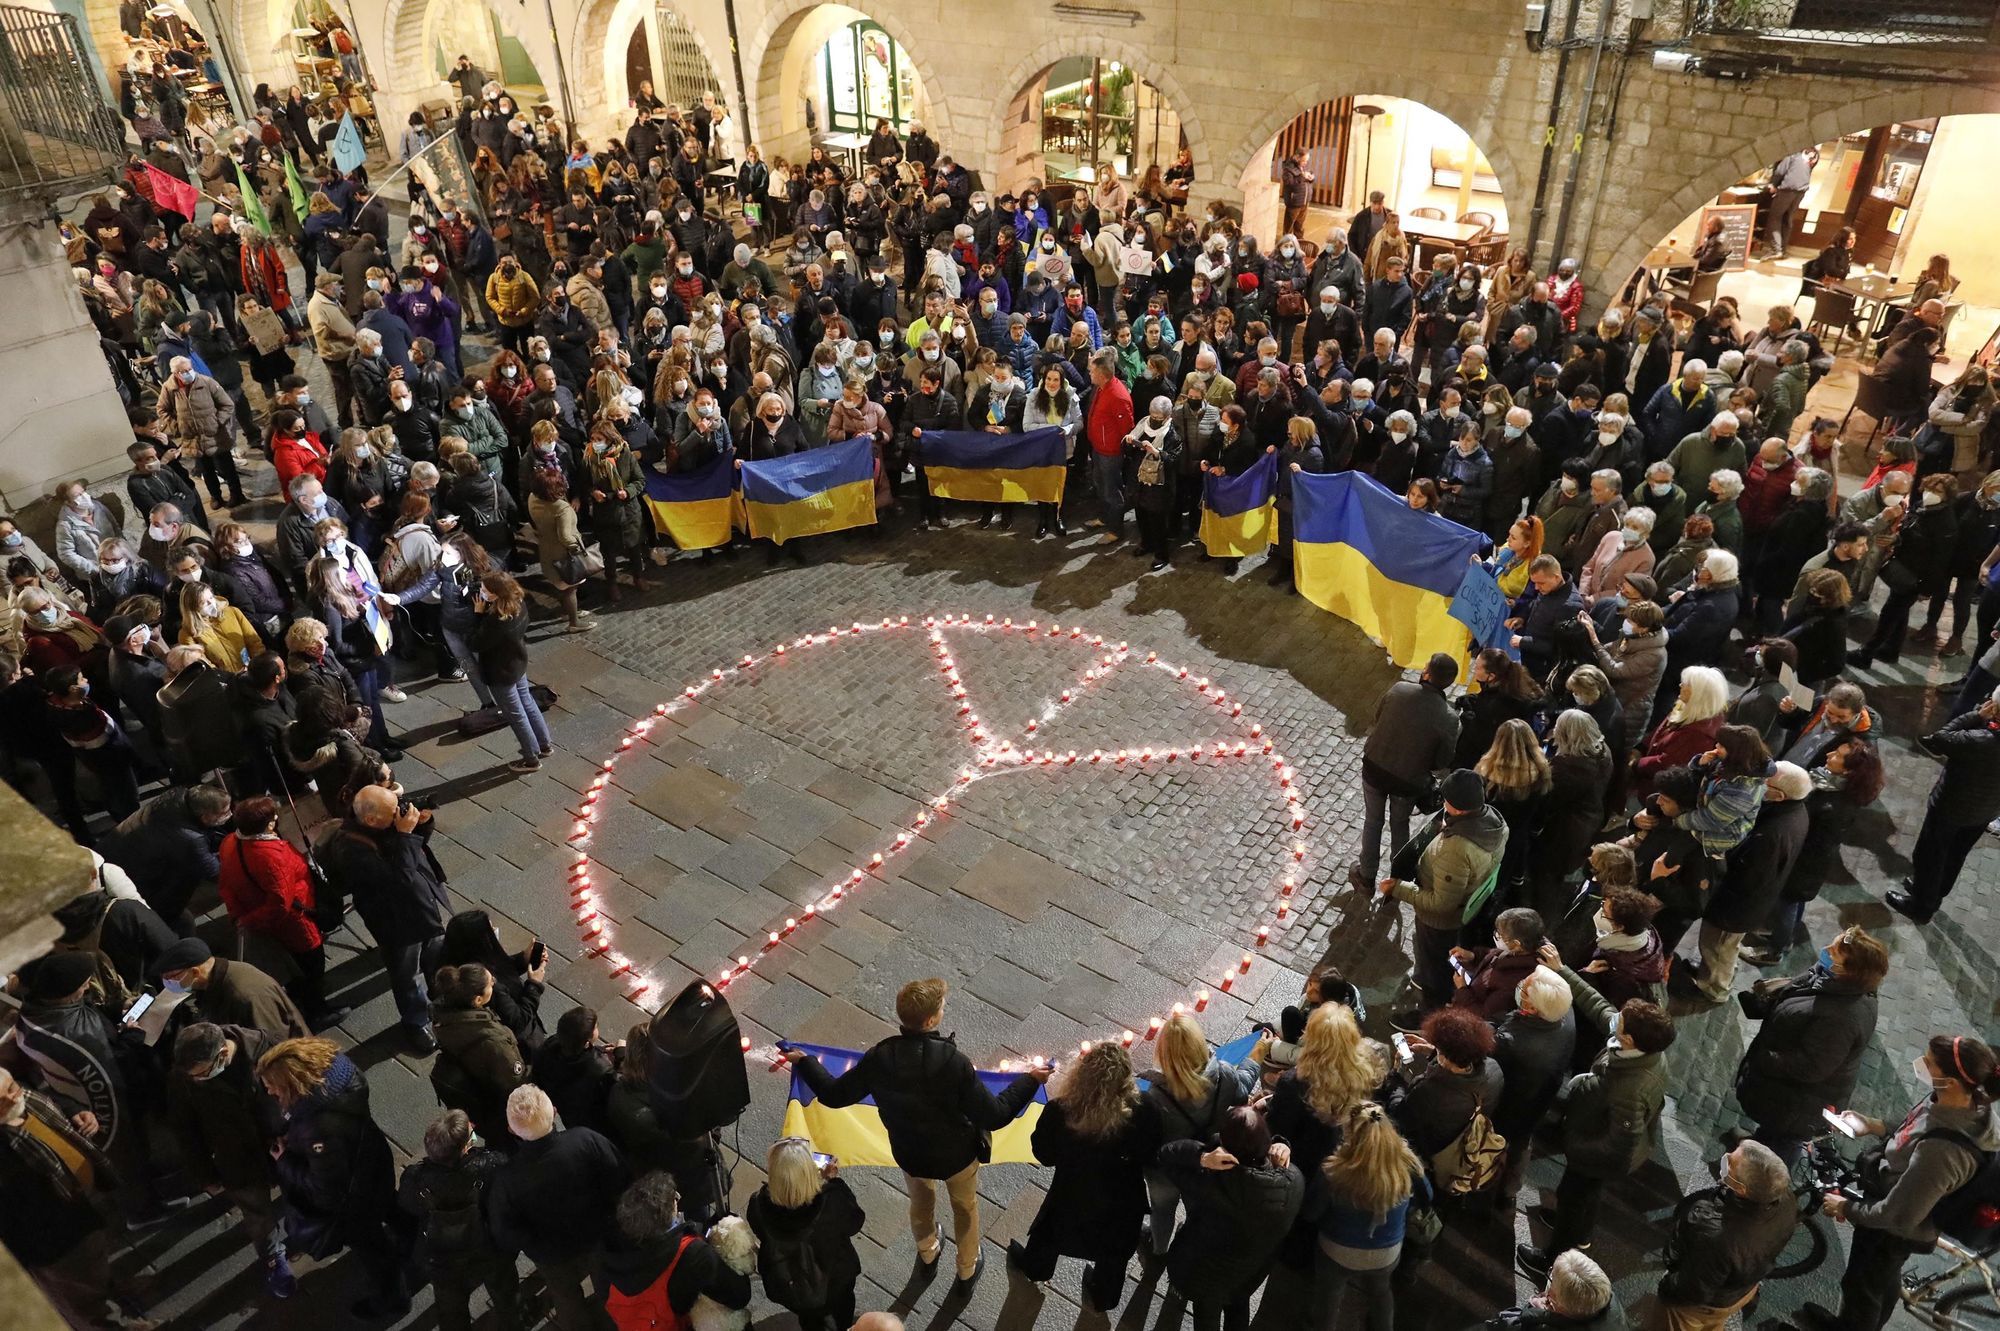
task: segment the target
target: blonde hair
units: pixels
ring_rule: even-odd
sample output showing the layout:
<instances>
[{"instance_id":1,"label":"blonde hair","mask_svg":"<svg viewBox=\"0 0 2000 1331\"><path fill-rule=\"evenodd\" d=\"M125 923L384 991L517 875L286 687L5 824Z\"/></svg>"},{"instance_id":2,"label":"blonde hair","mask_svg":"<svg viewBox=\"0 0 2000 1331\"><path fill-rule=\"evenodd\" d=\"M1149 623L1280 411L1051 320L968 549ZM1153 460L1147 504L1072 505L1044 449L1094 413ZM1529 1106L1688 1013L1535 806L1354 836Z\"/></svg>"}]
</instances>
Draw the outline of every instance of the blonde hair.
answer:
<instances>
[{"instance_id":1,"label":"blonde hair","mask_svg":"<svg viewBox=\"0 0 2000 1331\"><path fill-rule=\"evenodd\" d=\"M1329 1187L1346 1202L1371 1214L1375 1225L1381 1225L1391 1210L1405 1202L1413 1192L1413 1176L1424 1168L1421 1162L1379 1105L1365 1100L1349 1116L1341 1146L1322 1163L1322 1173Z\"/></svg>"},{"instance_id":2,"label":"blonde hair","mask_svg":"<svg viewBox=\"0 0 2000 1331\"><path fill-rule=\"evenodd\" d=\"M808 1141L799 1137L784 1137L773 1143L767 1157L767 1190L773 1203L782 1208L795 1209L808 1205L819 1195L824 1179Z\"/></svg>"},{"instance_id":3,"label":"blonde hair","mask_svg":"<svg viewBox=\"0 0 2000 1331\"><path fill-rule=\"evenodd\" d=\"M1528 723L1518 718L1510 718L1501 723L1488 750L1475 764L1474 771L1487 782L1491 794L1544 794L1550 788L1552 779L1548 760Z\"/></svg>"},{"instance_id":4,"label":"blonde hair","mask_svg":"<svg viewBox=\"0 0 2000 1331\"><path fill-rule=\"evenodd\" d=\"M1367 1098L1380 1084L1381 1074L1362 1048L1362 1038L1352 1010L1340 1003L1322 1003L1308 1018L1293 1074L1305 1084L1306 1098L1314 1113L1329 1124L1337 1123L1350 1108Z\"/></svg>"},{"instance_id":5,"label":"blonde hair","mask_svg":"<svg viewBox=\"0 0 2000 1331\"><path fill-rule=\"evenodd\" d=\"M1130 1056L1121 1045L1107 1041L1093 1045L1091 1049L1063 1067L1050 1092L1050 1102L1060 1104L1072 1130L1087 1139L1108 1139L1128 1122L1139 1099Z\"/></svg>"},{"instance_id":6,"label":"blonde hair","mask_svg":"<svg viewBox=\"0 0 2000 1331\"><path fill-rule=\"evenodd\" d=\"M341 1050L333 1041L317 1037L300 1037L283 1041L268 1050L258 1061L256 1071L259 1078L283 1108L289 1109L318 1089Z\"/></svg>"},{"instance_id":7,"label":"blonde hair","mask_svg":"<svg viewBox=\"0 0 2000 1331\"><path fill-rule=\"evenodd\" d=\"M531 1084L516 1087L509 1095L506 1104L506 1121L510 1130L524 1141L539 1140L554 1131L556 1112L552 1100L541 1088Z\"/></svg>"},{"instance_id":8,"label":"blonde hair","mask_svg":"<svg viewBox=\"0 0 2000 1331\"><path fill-rule=\"evenodd\" d=\"M303 617L292 622L285 632L285 644L288 650L301 652L329 641L329 633L325 624L316 618Z\"/></svg>"},{"instance_id":9,"label":"blonde hair","mask_svg":"<svg viewBox=\"0 0 2000 1331\"><path fill-rule=\"evenodd\" d=\"M1185 1012L1170 1017L1156 1039L1156 1056L1158 1071L1168 1093L1177 1101L1191 1103L1204 1101L1213 1084L1205 1074L1210 1054L1209 1045L1198 1023Z\"/></svg>"},{"instance_id":10,"label":"blonde hair","mask_svg":"<svg viewBox=\"0 0 2000 1331\"><path fill-rule=\"evenodd\" d=\"M228 607L228 602L208 583L187 583L182 585L179 600L183 634L192 638L212 629ZM204 592L215 602L216 613L212 616L200 614L200 605Z\"/></svg>"},{"instance_id":11,"label":"blonde hair","mask_svg":"<svg viewBox=\"0 0 2000 1331\"><path fill-rule=\"evenodd\" d=\"M1688 724L1705 720L1724 713L1729 700L1727 680L1718 669L1706 666L1691 666L1684 670L1680 679L1680 695L1668 718L1677 724Z\"/></svg>"}]
</instances>

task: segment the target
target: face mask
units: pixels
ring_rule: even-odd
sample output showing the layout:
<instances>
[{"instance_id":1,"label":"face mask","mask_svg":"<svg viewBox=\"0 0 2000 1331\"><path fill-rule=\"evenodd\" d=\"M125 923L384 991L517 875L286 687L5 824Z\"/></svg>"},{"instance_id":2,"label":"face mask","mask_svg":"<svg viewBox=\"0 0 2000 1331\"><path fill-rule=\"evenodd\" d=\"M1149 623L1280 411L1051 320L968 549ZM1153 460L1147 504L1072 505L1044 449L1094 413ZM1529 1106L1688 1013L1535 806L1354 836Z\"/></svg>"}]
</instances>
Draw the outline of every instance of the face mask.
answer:
<instances>
[{"instance_id":1,"label":"face mask","mask_svg":"<svg viewBox=\"0 0 2000 1331\"><path fill-rule=\"evenodd\" d=\"M438 271L439 265L434 261L427 261L421 266L426 273L434 274Z\"/></svg>"},{"instance_id":2,"label":"face mask","mask_svg":"<svg viewBox=\"0 0 2000 1331\"><path fill-rule=\"evenodd\" d=\"M1357 394L1352 397L1350 405L1353 410L1358 412L1369 406L1371 400L1369 396L1364 394Z\"/></svg>"},{"instance_id":3,"label":"face mask","mask_svg":"<svg viewBox=\"0 0 2000 1331\"><path fill-rule=\"evenodd\" d=\"M518 372L516 368L512 366L507 366L502 368L502 374L504 378L511 380L517 377Z\"/></svg>"},{"instance_id":4,"label":"face mask","mask_svg":"<svg viewBox=\"0 0 2000 1331\"><path fill-rule=\"evenodd\" d=\"M678 264L676 270L680 276L685 277L692 275L692 264Z\"/></svg>"},{"instance_id":5,"label":"face mask","mask_svg":"<svg viewBox=\"0 0 2000 1331\"><path fill-rule=\"evenodd\" d=\"M1656 482L1650 484L1649 488L1653 494L1664 497L1671 494L1673 487L1672 482L1660 483Z\"/></svg>"},{"instance_id":6,"label":"face mask","mask_svg":"<svg viewBox=\"0 0 2000 1331\"><path fill-rule=\"evenodd\" d=\"M990 316L997 311L997 299L991 300L982 299L980 303L980 307L982 314Z\"/></svg>"},{"instance_id":7,"label":"face mask","mask_svg":"<svg viewBox=\"0 0 2000 1331\"><path fill-rule=\"evenodd\" d=\"M407 294L414 294L421 289L421 283L403 282L401 286L402 291Z\"/></svg>"},{"instance_id":8,"label":"face mask","mask_svg":"<svg viewBox=\"0 0 2000 1331\"><path fill-rule=\"evenodd\" d=\"M1295 246L1288 246L1281 247L1281 254L1283 257L1290 258L1295 256L1297 252Z\"/></svg>"},{"instance_id":9,"label":"face mask","mask_svg":"<svg viewBox=\"0 0 2000 1331\"><path fill-rule=\"evenodd\" d=\"M725 382L727 376L727 369L725 365L718 364L710 367L711 376L719 383Z\"/></svg>"},{"instance_id":10,"label":"face mask","mask_svg":"<svg viewBox=\"0 0 2000 1331\"><path fill-rule=\"evenodd\" d=\"M191 584L201 580L201 570L195 570L183 571L176 574L177 579L185 583Z\"/></svg>"},{"instance_id":11,"label":"face mask","mask_svg":"<svg viewBox=\"0 0 2000 1331\"><path fill-rule=\"evenodd\" d=\"M372 278L367 280L367 284L370 290L381 292L385 290L387 284L385 279Z\"/></svg>"},{"instance_id":12,"label":"face mask","mask_svg":"<svg viewBox=\"0 0 2000 1331\"><path fill-rule=\"evenodd\" d=\"M201 603L197 608L198 613L204 618L214 618L217 613L217 606L213 601Z\"/></svg>"},{"instance_id":13,"label":"face mask","mask_svg":"<svg viewBox=\"0 0 2000 1331\"><path fill-rule=\"evenodd\" d=\"M124 560L116 560L99 564L102 572L110 576L116 576L123 573L129 566L129 562Z\"/></svg>"},{"instance_id":14,"label":"face mask","mask_svg":"<svg viewBox=\"0 0 2000 1331\"><path fill-rule=\"evenodd\" d=\"M10 549L19 547L24 544L24 536L16 530L8 534L4 539L0 539L0 545Z\"/></svg>"},{"instance_id":15,"label":"face mask","mask_svg":"<svg viewBox=\"0 0 2000 1331\"><path fill-rule=\"evenodd\" d=\"M1460 416L1461 412L1460 408L1456 406L1440 408L1440 414L1442 418L1449 420L1455 420Z\"/></svg>"},{"instance_id":16,"label":"face mask","mask_svg":"<svg viewBox=\"0 0 2000 1331\"><path fill-rule=\"evenodd\" d=\"M1331 316L1337 308L1337 301L1329 300L1324 300L1319 303L1319 308L1322 313L1326 315Z\"/></svg>"},{"instance_id":17,"label":"face mask","mask_svg":"<svg viewBox=\"0 0 2000 1331\"><path fill-rule=\"evenodd\" d=\"M170 993L180 994L188 992L188 986L183 982L169 978L162 980L163 989ZM208 1079L204 1076L203 1080Z\"/></svg>"},{"instance_id":18,"label":"face mask","mask_svg":"<svg viewBox=\"0 0 2000 1331\"><path fill-rule=\"evenodd\" d=\"M1458 287L1461 292L1470 292L1475 288L1476 284L1474 280L1467 278L1459 279Z\"/></svg>"},{"instance_id":19,"label":"face mask","mask_svg":"<svg viewBox=\"0 0 2000 1331\"><path fill-rule=\"evenodd\" d=\"M322 548L324 552L330 555L337 554L341 547L342 539L338 537L331 537L323 543Z\"/></svg>"},{"instance_id":20,"label":"face mask","mask_svg":"<svg viewBox=\"0 0 2000 1331\"><path fill-rule=\"evenodd\" d=\"M1644 632L1634 621L1624 620L1621 626L1622 631L1625 636L1632 637L1640 636Z\"/></svg>"},{"instance_id":21,"label":"face mask","mask_svg":"<svg viewBox=\"0 0 2000 1331\"><path fill-rule=\"evenodd\" d=\"M652 295L657 299L666 297L668 289L664 283L652 285L651 289Z\"/></svg>"},{"instance_id":22,"label":"face mask","mask_svg":"<svg viewBox=\"0 0 2000 1331\"><path fill-rule=\"evenodd\" d=\"M1927 508L1935 506L1942 502L1942 495L1933 491L1926 491L1922 497L1922 506Z\"/></svg>"},{"instance_id":23,"label":"face mask","mask_svg":"<svg viewBox=\"0 0 2000 1331\"><path fill-rule=\"evenodd\" d=\"M1931 1074L1925 1055L1920 1053L1912 1061L1912 1070L1919 1084L1931 1090L1937 1089L1940 1083Z\"/></svg>"},{"instance_id":24,"label":"face mask","mask_svg":"<svg viewBox=\"0 0 2000 1331\"><path fill-rule=\"evenodd\" d=\"M1819 968L1831 974L1834 968L1830 952L1830 947L1822 947L1817 954L1817 963Z\"/></svg>"},{"instance_id":25,"label":"face mask","mask_svg":"<svg viewBox=\"0 0 2000 1331\"><path fill-rule=\"evenodd\" d=\"M392 400L392 404L395 410L399 412L406 412L411 409L413 403L413 399L400 397Z\"/></svg>"},{"instance_id":26,"label":"face mask","mask_svg":"<svg viewBox=\"0 0 2000 1331\"><path fill-rule=\"evenodd\" d=\"M1482 406L1482 414L1489 417L1500 415L1501 408L1499 403L1484 403Z\"/></svg>"},{"instance_id":27,"label":"face mask","mask_svg":"<svg viewBox=\"0 0 2000 1331\"><path fill-rule=\"evenodd\" d=\"M54 625L58 618L58 610L54 607L48 607L33 613L31 617L36 624L46 627Z\"/></svg>"},{"instance_id":28,"label":"face mask","mask_svg":"<svg viewBox=\"0 0 2000 1331\"><path fill-rule=\"evenodd\" d=\"M1599 430L1598 435L1601 447L1609 447L1615 444L1621 437L1621 432Z\"/></svg>"},{"instance_id":29,"label":"face mask","mask_svg":"<svg viewBox=\"0 0 2000 1331\"><path fill-rule=\"evenodd\" d=\"M1639 545L1644 539L1644 534L1632 528L1624 528L1621 533L1623 543L1626 548L1633 548Z\"/></svg>"},{"instance_id":30,"label":"face mask","mask_svg":"<svg viewBox=\"0 0 2000 1331\"><path fill-rule=\"evenodd\" d=\"M1561 493L1567 496L1572 496L1578 493L1578 483L1572 478L1564 477L1560 484Z\"/></svg>"},{"instance_id":31,"label":"face mask","mask_svg":"<svg viewBox=\"0 0 2000 1331\"><path fill-rule=\"evenodd\" d=\"M153 524L148 526L148 534L154 541L169 542L178 534L178 526L166 526Z\"/></svg>"},{"instance_id":32,"label":"face mask","mask_svg":"<svg viewBox=\"0 0 2000 1331\"><path fill-rule=\"evenodd\" d=\"M541 349L534 353L536 361L543 363L549 363L551 359L551 352L547 349Z\"/></svg>"},{"instance_id":33,"label":"face mask","mask_svg":"<svg viewBox=\"0 0 2000 1331\"><path fill-rule=\"evenodd\" d=\"M719 409L714 403L704 403L698 409L698 415L705 418L713 419L719 415Z\"/></svg>"},{"instance_id":34,"label":"face mask","mask_svg":"<svg viewBox=\"0 0 2000 1331\"><path fill-rule=\"evenodd\" d=\"M1596 937L1603 938L1616 932L1616 927L1601 909L1593 915L1592 924Z\"/></svg>"},{"instance_id":35,"label":"face mask","mask_svg":"<svg viewBox=\"0 0 2000 1331\"><path fill-rule=\"evenodd\" d=\"M940 359L941 353L940 349L934 348L927 348L922 351L922 355L925 360L934 362Z\"/></svg>"},{"instance_id":36,"label":"face mask","mask_svg":"<svg viewBox=\"0 0 2000 1331\"><path fill-rule=\"evenodd\" d=\"M1409 432L1406 430L1396 429L1389 432L1392 440L1399 444L1409 437Z\"/></svg>"}]
</instances>

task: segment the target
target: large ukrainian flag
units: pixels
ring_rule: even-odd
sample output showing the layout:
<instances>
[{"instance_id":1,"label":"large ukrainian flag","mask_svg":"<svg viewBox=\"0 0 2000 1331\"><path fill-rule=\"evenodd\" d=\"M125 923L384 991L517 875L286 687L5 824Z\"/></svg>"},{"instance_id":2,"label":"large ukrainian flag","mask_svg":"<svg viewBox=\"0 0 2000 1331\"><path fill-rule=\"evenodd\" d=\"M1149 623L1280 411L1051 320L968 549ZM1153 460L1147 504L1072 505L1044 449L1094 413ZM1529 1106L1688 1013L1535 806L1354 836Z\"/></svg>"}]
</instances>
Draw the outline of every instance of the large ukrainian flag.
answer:
<instances>
[{"instance_id":1,"label":"large ukrainian flag","mask_svg":"<svg viewBox=\"0 0 2000 1331\"><path fill-rule=\"evenodd\" d=\"M783 544L787 540L873 524L876 519L873 490L874 460L872 440L864 437L766 461L746 462L739 473L750 535Z\"/></svg>"},{"instance_id":2,"label":"large ukrainian flag","mask_svg":"<svg viewBox=\"0 0 2000 1331\"><path fill-rule=\"evenodd\" d=\"M1066 454L1063 430L1049 427L1018 434L997 434L979 431L926 431L918 442L929 491L938 498L993 503L1060 503L1064 492Z\"/></svg>"},{"instance_id":3,"label":"large ukrainian flag","mask_svg":"<svg viewBox=\"0 0 2000 1331\"><path fill-rule=\"evenodd\" d=\"M1483 535L1436 515L1417 512L1371 477L1353 471L1327 475L1303 474L1293 476L1294 571L1297 588L1313 604L1347 618L1382 645L1397 665L1419 667L1440 651L1464 661L1470 641L1467 626L1450 613L1473 554L1487 543Z\"/></svg>"},{"instance_id":4,"label":"large ukrainian flag","mask_svg":"<svg viewBox=\"0 0 2000 1331\"><path fill-rule=\"evenodd\" d=\"M1262 553L1274 540L1278 523L1275 501L1277 454L1265 453L1241 475L1217 477L1210 473L1204 477L1199 535L1209 556L1218 558L1236 558Z\"/></svg>"},{"instance_id":5,"label":"large ukrainian flag","mask_svg":"<svg viewBox=\"0 0 2000 1331\"><path fill-rule=\"evenodd\" d=\"M836 1156L842 1166L891 1167L895 1164L884 1127L872 1097L852 1106L835 1109L820 1103L803 1077L794 1069L783 1127L786 1135L806 1137L817 1152ZM991 1163L1036 1163L1029 1140L1048 1096L1043 1086L1020 1116L992 1135ZM792 1042L785 1046L815 1056L828 1073L838 1078L862 1058L859 1051ZM977 1073L989 1092L997 1096L1020 1074L982 1070Z\"/></svg>"},{"instance_id":6,"label":"large ukrainian flag","mask_svg":"<svg viewBox=\"0 0 2000 1331\"><path fill-rule=\"evenodd\" d=\"M646 472L647 503L656 526L682 550L707 549L727 545L732 533L737 474L732 453L725 451L704 467L693 472L662 474L649 468Z\"/></svg>"}]
</instances>

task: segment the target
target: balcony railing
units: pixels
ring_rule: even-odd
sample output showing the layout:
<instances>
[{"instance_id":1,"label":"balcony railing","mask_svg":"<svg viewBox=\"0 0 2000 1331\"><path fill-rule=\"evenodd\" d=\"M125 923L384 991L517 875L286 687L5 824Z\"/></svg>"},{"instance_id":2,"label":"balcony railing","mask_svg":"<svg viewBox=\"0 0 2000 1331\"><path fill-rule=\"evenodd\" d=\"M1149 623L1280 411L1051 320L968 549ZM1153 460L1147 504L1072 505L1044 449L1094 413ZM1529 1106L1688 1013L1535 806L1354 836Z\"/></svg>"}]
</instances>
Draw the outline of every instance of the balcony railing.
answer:
<instances>
[{"instance_id":1,"label":"balcony railing","mask_svg":"<svg viewBox=\"0 0 2000 1331\"><path fill-rule=\"evenodd\" d=\"M126 155L123 127L114 109L104 105L73 18L18 6L0 5L0 205L12 209L52 200L110 180Z\"/></svg>"},{"instance_id":2,"label":"balcony railing","mask_svg":"<svg viewBox=\"0 0 2000 1331\"><path fill-rule=\"evenodd\" d=\"M1855 45L1979 48L2000 42L2000 4L1993 0L1691 0L1691 30L1702 34Z\"/></svg>"}]
</instances>

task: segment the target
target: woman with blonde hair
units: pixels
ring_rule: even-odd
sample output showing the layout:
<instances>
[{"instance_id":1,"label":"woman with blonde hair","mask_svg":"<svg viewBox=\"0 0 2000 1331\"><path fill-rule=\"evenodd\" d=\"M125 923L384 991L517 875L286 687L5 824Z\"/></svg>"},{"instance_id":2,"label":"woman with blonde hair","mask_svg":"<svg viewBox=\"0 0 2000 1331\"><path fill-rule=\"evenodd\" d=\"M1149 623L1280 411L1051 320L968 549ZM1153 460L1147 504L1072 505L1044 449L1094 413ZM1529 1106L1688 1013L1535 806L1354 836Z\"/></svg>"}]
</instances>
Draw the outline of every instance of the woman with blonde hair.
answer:
<instances>
[{"instance_id":1,"label":"woman with blonde hair","mask_svg":"<svg viewBox=\"0 0 2000 1331\"><path fill-rule=\"evenodd\" d=\"M1317 1240L1314 1262L1315 1327L1322 1331L1336 1331L1348 1286L1359 1286L1366 1300L1367 1331L1392 1331L1396 1321L1392 1277L1401 1257L1409 1207L1429 1204L1431 1194L1422 1163L1379 1104L1362 1103L1348 1117L1341 1145L1323 1164L1300 1215L1315 1225Z\"/></svg>"},{"instance_id":2,"label":"woman with blonde hair","mask_svg":"<svg viewBox=\"0 0 2000 1331\"><path fill-rule=\"evenodd\" d=\"M1636 791L1643 799L1662 770L1685 766L1714 746L1730 697L1728 683L1720 671L1710 666L1690 666L1681 673L1677 700L1669 713L1653 731L1633 769Z\"/></svg>"},{"instance_id":3,"label":"woman with blonde hair","mask_svg":"<svg viewBox=\"0 0 2000 1331\"><path fill-rule=\"evenodd\" d=\"M397 1206L390 1144L371 1114L368 1085L361 1070L331 1041L316 1036L283 1040L257 1059L256 1077L284 1114L284 1126L272 1154L283 1206L288 1253L323 1260L350 1246L370 1279L374 1292L351 1307L353 1316L371 1319L400 1318L410 1306L403 1281L403 1255L388 1226Z\"/></svg>"},{"instance_id":4,"label":"woman with blonde hair","mask_svg":"<svg viewBox=\"0 0 2000 1331\"><path fill-rule=\"evenodd\" d=\"M1185 1140L1208 1142L1216 1135L1228 1110L1244 1103L1254 1088L1254 1073L1224 1064L1215 1057L1201 1027L1192 1016L1182 1013L1171 1016L1153 1043L1157 1070L1148 1074L1144 1096L1159 1122L1161 1143ZM1150 1246L1156 1257L1168 1251L1181 1195L1165 1172L1149 1164L1144 1173L1151 1213Z\"/></svg>"},{"instance_id":5,"label":"woman with blonde hair","mask_svg":"<svg viewBox=\"0 0 2000 1331\"><path fill-rule=\"evenodd\" d=\"M1500 724L1486 753L1475 762L1473 769L1486 783L1487 803L1499 811L1509 828L1498 891L1502 898L1510 897L1510 888L1523 881L1528 851L1552 786L1551 767L1528 720L1511 717Z\"/></svg>"},{"instance_id":6,"label":"woman with blonde hair","mask_svg":"<svg viewBox=\"0 0 2000 1331\"><path fill-rule=\"evenodd\" d=\"M1045 1283L1053 1276L1058 1257L1068 1255L1087 1261L1082 1287L1086 1304L1107 1315L1120 1302L1126 1269L1137 1248L1148 1205L1142 1171L1159 1153L1161 1126L1152 1104L1140 1096L1128 1052L1116 1042L1104 1040L1063 1066L1050 1083L1048 1100L1030 1137L1036 1160L1055 1169L1045 1198L1031 1225L1026 1244L1009 1243L1008 1264L1032 1280Z\"/></svg>"},{"instance_id":7,"label":"woman with blonde hair","mask_svg":"<svg viewBox=\"0 0 2000 1331\"><path fill-rule=\"evenodd\" d=\"M249 620L205 582L182 585L179 600L181 618L180 643L201 646L208 663L230 674L242 672L252 657L265 651L262 640Z\"/></svg>"},{"instance_id":8,"label":"woman with blonde hair","mask_svg":"<svg viewBox=\"0 0 2000 1331\"><path fill-rule=\"evenodd\" d=\"M1512 307L1527 298L1535 277L1526 249L1517 246L1510 250L1503 264L1492 271L1487 293L1487 313L1485 339L1487 346L1496 346L1496 336L1501 322Z\"/></svg>"},{"instance_id":9,"label":"woman with blonde hair","mask_svg":"<svg viewBox=\"0 0 2000 1331\"><path fill-rule=\"evenodd\" d=\"M809 1140L786 1136L773 1144L767 1156L767 1183L750 1199L744 1214L758 1242L758 1262L766 1291L796 1316L802 1331L843 1331L855 1321L855 1289L862 1267L852 1240L865 1222L865 1215L849 1184L839 1177L838 1160L817 1163ZM780 1266L795 1272L808 1268L808 1259L823 1274L824 1298L813 1304L798 1303L779 1296L783 1281L774 1277Z\"/></svg>"},{"instance_id":10,"label":"woman with blonde hair","mask_svg":"<svg viewBox=\"0 0 2000 1331\"><path fill-rule=\"evenodd\" d=\"M1371 1096L1383 1081L1383 1071L1365 1049L1354 1011L1339 1003L1324 1003L1308 1017L1296 1065L1280 1078L1265 1108L1272 1133L1291 1143L1295 1163L1309 1174L1339 1143L1344 1117L1354 1107Z\"/></svg>"}]
</instances>

